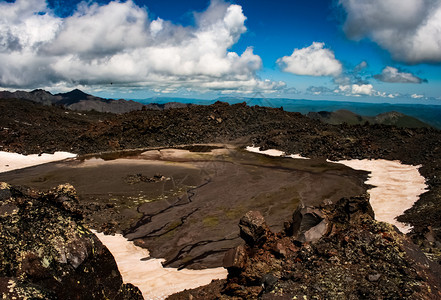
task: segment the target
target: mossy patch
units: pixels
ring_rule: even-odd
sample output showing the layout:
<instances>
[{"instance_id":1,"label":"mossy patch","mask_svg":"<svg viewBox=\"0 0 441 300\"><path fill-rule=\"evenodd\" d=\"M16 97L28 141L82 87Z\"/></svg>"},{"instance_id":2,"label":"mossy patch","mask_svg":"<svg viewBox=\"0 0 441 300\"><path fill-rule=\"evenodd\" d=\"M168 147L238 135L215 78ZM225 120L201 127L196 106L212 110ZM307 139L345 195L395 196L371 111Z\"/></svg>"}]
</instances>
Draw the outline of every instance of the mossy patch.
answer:
<instances>
[{"instance_id":1,"label":"mossy patch","mask_svg":"<svg viewBox=\"0 0 441 300\"><path fill-rule=\"evenodd\" d=\"M208 216L203 219L203 223L205 226L212 227L216 226L219 224L219 220L218 217L214 216Z\"/></svg>"},{"instance_id":2,"label":"mossy patch","mask_svg":"<svg viewBox=\"0 0 441 300\"><path fill-rule=\"evenodd\" d=\"M224 209L225 215L228 219L238 219L243 216L246 212L244 207L242 205L238 205L238 206L228 209Z\"/></svg>"},{"instance_id":3,"label":"mossy patch","mask_svg":"<svg viewBox=\"0 0 441 300\"><path fill-rule=\"evenodd\" d=\"M167 226L166 233L165 232L164 237L168 238L173 237L176 231L176 229L182 225L182 223L179 219L178 221L173 222Z\"/></svg>"}]
</instances>

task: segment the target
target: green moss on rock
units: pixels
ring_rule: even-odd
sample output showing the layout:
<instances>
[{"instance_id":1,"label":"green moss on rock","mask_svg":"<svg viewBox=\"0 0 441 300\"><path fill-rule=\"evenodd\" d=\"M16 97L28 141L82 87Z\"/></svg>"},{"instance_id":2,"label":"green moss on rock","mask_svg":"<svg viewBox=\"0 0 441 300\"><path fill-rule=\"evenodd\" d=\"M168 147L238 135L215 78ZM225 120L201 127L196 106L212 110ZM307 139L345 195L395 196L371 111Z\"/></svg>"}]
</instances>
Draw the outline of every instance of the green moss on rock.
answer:
<instances>
[{"instance_id":1,"label":"green moss on rock","mask_svg":"<svg viewBox=\"0 0 441 300\"><path fill-rule=\"evenodd\" d=\"M111 253L82 223L82 214L78 207L78 201L75 190L71 185L62 185L46 193L31 190L19 187L12 187L4 183L0 183L0 289L3 298L10 299L54 299L143 299L137 287L123 285L121 276Z\"/></svg>"}]
</instances>

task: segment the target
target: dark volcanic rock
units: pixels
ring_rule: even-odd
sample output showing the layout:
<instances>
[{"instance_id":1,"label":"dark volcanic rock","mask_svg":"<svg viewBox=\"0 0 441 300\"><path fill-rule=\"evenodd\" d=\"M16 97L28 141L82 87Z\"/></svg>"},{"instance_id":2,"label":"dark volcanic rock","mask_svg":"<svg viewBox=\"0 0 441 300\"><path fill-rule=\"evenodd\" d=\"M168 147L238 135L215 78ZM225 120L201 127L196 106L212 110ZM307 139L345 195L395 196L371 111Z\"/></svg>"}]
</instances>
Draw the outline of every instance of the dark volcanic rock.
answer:
<instances>
[{"instance_id":1,"label":"dark volcanic rock","mask_svg":"<svg viewBox=\"0 0 441 300\"><path fill-rule=\"evenodd\" d=\"M313 208L309 207L298 210L294 215L294 224L298 224L296 218L301 216L300 226L295 225L297 233L307 231L326 220L330 229L318 239L310 242L301 242L294 236L283 234L268 234L266 243L258 246L249 243L241 250L237 249L226 255L235 254L225 261L240 261L240 263L228 263L229 276L220 292L219 283L213 284L213 294L206 294L210 289L210 285L202 288L174 295L171 299L329 299L439 299L441 295L441 267L427 259L421 251L407 238L390 225L374 220L367 196L351 198L343 198L336 204Z\"/></svg>"},{"instance_id":2,"label":"dark volcanic rock","mask_svg":"<svg viewBox=\"0 0 441 300\"><path fill-rule=\"evenodd\" d=\"M245 216L241 218L239 223L240 233L241 238L245 240L249 245L261 245L266 241L268 232L270 231L269 228L265 222L265 220L261 213L257 211L249 211Z\"/></svg>"},{"instance_id":3,"label":"dark volcanic rock","mask_svg":"<svg viewBox=\"0 0 441 300\"><path fill-rule=\"evenodd\" d=\"M225 280L214 280L211 284L201 287L195 290L186 290L182 292L175 294L171 295L166 299L171 300L189 300L194 299L194 300L198 299L203 300L215 299L219 299L222 297L221 292L226 282Z\"/></svg>"},{"instance_id":4,"label":"dark volcanic rock","mask_svg":"<svg viewBox=\"0 0 441 300\"><path fill-rule=\"evenodd\" d=\"M321 238L328 230L329 222L321 212L319 209L307 207L299 207L293 215L292 227L289 231L301 242L308 242L315 241Z\"/></svg>"},{"instance_id":5,"label":"dark volcanic rock","mask_svg":"<svg viewBox=\"0 0 441 300\"><path fill-rule=\"evenodd\" d=\"M5 183L0 183L0 258L0 293L4 299L142 299L142 295L137 288L129 284L123 284L122 279L112 255L92 233L82 225L81 214L77 207L78 203L75 191L72 186L68 185L59 186L48 193L43 193L18 187L12 187Z\"/></svg>"},{"instance_id":6,"label":"dark volcanic rock","mask_svg":"<svg viewBox=\"0 0 441 300\"><path fill-rule=\"evenodd\" d=\"M233 248L226 252L223 262L223 267L230 269L233 268L239 269L243 269L245 267L247 255L246 256L245 248L241 245L234 248Z\"/></svg>"}]
</instances>

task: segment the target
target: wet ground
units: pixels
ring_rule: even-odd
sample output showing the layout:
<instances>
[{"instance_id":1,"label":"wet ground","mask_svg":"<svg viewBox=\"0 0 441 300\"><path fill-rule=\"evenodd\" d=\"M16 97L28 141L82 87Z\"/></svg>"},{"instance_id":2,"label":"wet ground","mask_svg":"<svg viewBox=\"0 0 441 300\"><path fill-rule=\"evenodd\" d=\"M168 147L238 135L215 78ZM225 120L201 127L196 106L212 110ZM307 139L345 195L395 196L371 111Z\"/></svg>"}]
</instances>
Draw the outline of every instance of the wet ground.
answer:
<instances>
[{"instance_id":1,"label":"wet ground","mask_svg":"<svg viewBox=\"0 0 441 300\"><path fill-rule=\"evenodd\" d=\"M175 149L155 149L122 154L117 153L37 166L0 174L0 181L43 189L48 189L59 184L70 183L76 188L85 211L87 220L91 227L108 232L121 232L138 245L148 249L153 257L162 257L166 259L165 266L199 268L222 266L224 251L243 242L239 237L238 221L248 210L259 210L265 217L272 230L277 231L283 229L283 222L291 218L292 213L299 204L316 205L325 202L334 202L343 197L348 197L362 194L367 189L363 183L366 178L366 172L353 170L342 165L332 164L320 159L302 160L287 158L268 157L227 146L218 145L207 147L183 147Z\"/></svg>"}]
</instances>

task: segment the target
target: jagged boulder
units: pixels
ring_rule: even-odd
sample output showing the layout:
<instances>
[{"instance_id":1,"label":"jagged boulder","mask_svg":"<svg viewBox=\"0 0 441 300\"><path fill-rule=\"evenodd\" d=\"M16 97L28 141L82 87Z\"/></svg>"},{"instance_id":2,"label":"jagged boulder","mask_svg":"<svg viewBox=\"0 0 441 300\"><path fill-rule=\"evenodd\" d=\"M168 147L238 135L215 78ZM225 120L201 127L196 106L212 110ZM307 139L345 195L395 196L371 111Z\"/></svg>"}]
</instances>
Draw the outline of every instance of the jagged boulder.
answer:
<instances>
[{"instance_id":1,"label":"jagged boulder","mask_svg":"<svg viewBox=\"0 0 441 300\"><path fill-rule=\"evenodd\" d=\"M240 233L241 238L244 239L247 244L251 246L259 245L265 242L267 238L267 235L270 231L268 226L266 223L264 218L260 212L256 211L250 211L241 218L239 223Z\"/></svg>"},{"instance_id":2,"label":"jagged boulder","mask_svg":"<svg viewBox=\"0 0 441 300\"><path fill-rule=\"evenodd\" d=\"M329 221L327 218L319 209L311 207L301 207L296 210L293 215L292 228L292 232L298 241L303 242L312 242L318 240L329 231Z\"/></svg>"},{"instance_id":3,"label":"jagged boulder","mask_svg":"<svg viewBox=\"0 0 441 300\"><path fill-rule=\"evenodd\" d=\"M246 261L247 255L244 246L240 245L227 251L224 257L223 264L224 267L228 269L243 269L246 265Z\"/></svg>"},{"instance_id":4,"label":"jagged boulder","mask_svg":"<svg viewBox=\"0 0 441 300\"><path fill-rule=\"evenodd\" d=\"M4 299L143 299L140 291L135 287L129 284L123 284L122 279L112 255L106 247L98 240L96 236L83 226L76 193L71 185L62 185L46 193L42 193L24 188L11 186L5 183L0 183L0 293Z\"/></svg>"}]
</instances>

